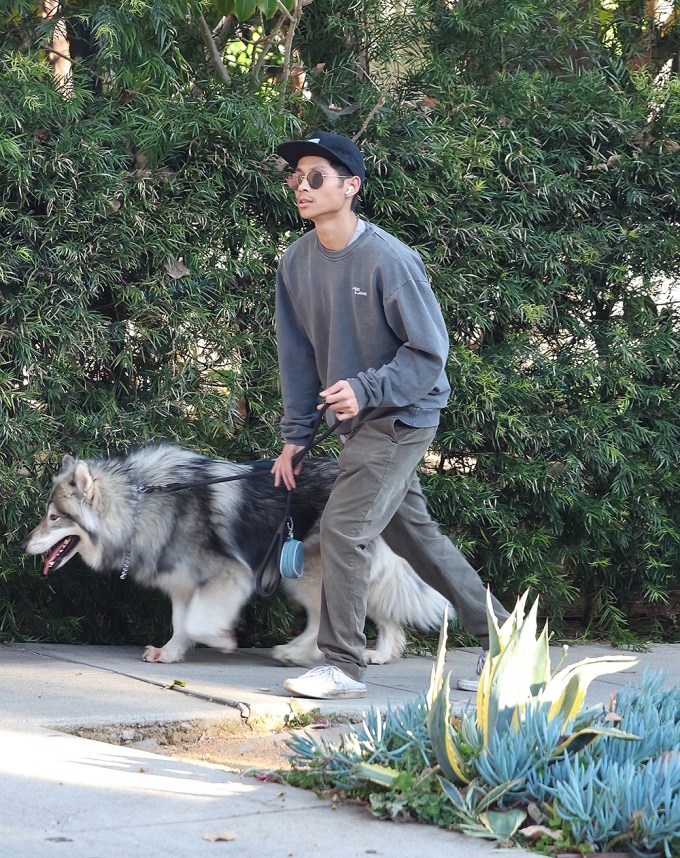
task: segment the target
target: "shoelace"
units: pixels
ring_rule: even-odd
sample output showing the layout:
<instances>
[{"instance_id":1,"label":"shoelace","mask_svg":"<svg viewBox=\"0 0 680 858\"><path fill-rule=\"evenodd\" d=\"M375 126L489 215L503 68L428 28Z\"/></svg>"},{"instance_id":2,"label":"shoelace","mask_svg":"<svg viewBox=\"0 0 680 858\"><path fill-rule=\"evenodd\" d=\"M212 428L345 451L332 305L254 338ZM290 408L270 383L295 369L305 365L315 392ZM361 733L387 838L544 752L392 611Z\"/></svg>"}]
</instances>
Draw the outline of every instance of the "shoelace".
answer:
<instances>
[{"instance_id":1,"label":"shoelace","mask_svg":"<svg viewBox=\"0 0 680 858\"><path fill-rule=\"evenodd\" d=\"M307 673L307 675L322 676L332 676L338 668L331 665L322 665L315 668L310 669Z\"/></svg>"}]
</instances>

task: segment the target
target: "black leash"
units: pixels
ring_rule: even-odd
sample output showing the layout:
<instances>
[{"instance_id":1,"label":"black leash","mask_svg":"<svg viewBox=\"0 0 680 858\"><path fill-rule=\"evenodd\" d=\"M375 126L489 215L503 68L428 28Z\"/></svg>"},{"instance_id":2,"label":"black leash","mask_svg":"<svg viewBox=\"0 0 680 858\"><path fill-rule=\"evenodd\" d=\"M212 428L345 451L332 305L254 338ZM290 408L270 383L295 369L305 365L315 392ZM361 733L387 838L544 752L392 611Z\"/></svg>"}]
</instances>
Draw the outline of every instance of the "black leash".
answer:
<instances>
[{"instance_id":1,"label":"black leash","mask_svg":"<svg viewBox=\"0 0 680 858\"><path fill-rule=\"evenodd\" d=\"M280 555L291 518L293 490L288 489L283 518L256 573L256 594L267 599L278 591L281 581L281 576L277 574L269 589L263 583L264 576L272 556L277 547ZM137 491L142 494L159 493L167 493L244 479L271 473L272 459L253 463L249 470L243 473L189 483L174 483L137 486ZM328 405L324 404L317 415L309 441L292 459L293 467L297 466L309 451L320 444L335 432L341 421L337 421L326 429L318 438L316 437ZM126 567L129 567L129 558L126 557ZM125 567L123 577L128 573Z\"/></svg>"},{"instance_id":2,"label":"black leash","mask_svg":"<svg viewBox=\"0 0 680 858\"><path fill-rule=\"evenodd\" d=\"M234 481L271 473L272 460L263 460L258 462L250 463L248 472L222 477L218 477L191 483L173 483L137 486L137 490L141 493L169 493L181 490ZM316 435L328 407L325 403L323 407L319 412L316 418L310 439L304 448L296 453L292 460L293 467L297 465L306 455L312 449L328 438L337 428L342 421L337 421L323 432L318 439Z\"/></svg>"},{"instance_id":3,"label":"black leash","mask_svg":"<svg viewBox=\"0 0 680 858\"><path fill-rule=\"evenodd\" d=\"M269 598L277 592L281 583L281 574L276 574L269 590L263 583L264 576L275 549L280 557L286 537L286 532L291 521L293 490L288 490L283 518L256 573L256 594L264 598ZM292 463L294 467L305 457L310 450L320 444L333 433L341 421L337 421L329 427L317 438L316 436L328 406L324 404L317 417L309 441L302 450L298 451L292 459Z\"/></svg>"}]
</instances>

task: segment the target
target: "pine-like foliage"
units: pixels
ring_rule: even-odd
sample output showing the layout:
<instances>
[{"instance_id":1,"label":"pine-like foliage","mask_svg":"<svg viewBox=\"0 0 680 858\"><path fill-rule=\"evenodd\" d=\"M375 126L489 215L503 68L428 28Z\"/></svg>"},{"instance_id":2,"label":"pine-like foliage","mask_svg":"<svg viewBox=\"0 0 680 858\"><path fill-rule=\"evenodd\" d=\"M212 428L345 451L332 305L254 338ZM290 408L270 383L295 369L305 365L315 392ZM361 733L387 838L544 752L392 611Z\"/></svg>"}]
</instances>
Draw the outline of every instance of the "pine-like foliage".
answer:
<instances>
[{"instance_id":1,"label":"pine-like foliage","mask_svg":"<svg viewBox=\"0 0 680 858\"><path fill-rule=\"evenodd\" d=\"M604 50L596 37L596 21L570 3L423 3L424 37L432 47L429 61L411 80L434 102L427 131L411 141L418 187L429 215L417 233L429 256L434 281L445 306L453 341L448 370L454 392L439 435L440 473L430 482L431 493L442 517L463 527L479 565L509 595L530 586L560 613L577 594L586 616L611 633L621 629L621 612L632 618L637 604L677 603L680 562L678 453L680 438L680 315L667 286L678 276L680 253L680 88L676 77L663 86L646 71L632 73L616 51Z\"/></svg>"},{"instance_id":2,"label":"pine-like foliage","mask_svg":"<svg viewBox=\"0 0 680 858\"><path fill-rule=\"evenodd\" d=\"M448 370L454 392L437 435L435 469L427 480L432 509L505 600L531 586L555 620L576 609L588 625L623 640L626 623L642 615L673 616L678 605L680 556L678 453L680 438L680 319L677 288L680 256L680 83L668 64L634 69L624 61L637 36L650 38L649 23L621 5L613 22L601 9L568 2L423 2L414 5L409 42L397 56L410 61L382 67L394 94L371 124L365 210L369 217L415 246L425 259L447 319L452 342ZM327 29L353 44L359 37L335 2ZM344 103L352 103L344 64L334 71ZM326 68L314 79L326 101L333 71ZM380 57L367 39L372 79L380 80ZM406 37L396 21L384 41ZM309 39L309 66L320 59Z\"/></svg>"},{"instance_id":3,"label":"pine-like foliage","mask_svg":"<svg viewBox=\"0 0 680 858\"><path fill-rule=\"evenodd\" d=\"M83 6L69 21L74 49L81 32L83 59L75 64L72 90L66 98L55 85L41 45L42 31L27 14L4 28L0 74L0 454L1 516L6 545L0 548L0 634L64 639L76 633L84 640L147 640L157 599L132 594L115 579L97 579L74 564L48 586L15 546L39 518L51 477L65 452L86 456L118 453L152 439L169 439L204 452L242 460L262 458L277 448L279 405L272 321L275 266L293 214L270 153L281 138L298 132L273 112L269 98L250 92L247 80L236 79L232 92L218 86L206 69L197 31L184 26L179 11L168 4L120 4Z\"/></svg>"},{"instance_id":4,"label":"pine-like foliage","mask_svg":"<svg viewBox=\"0 0 680 858\"><path fill-rule=\"evenodd\" d=\"M78 1L63 6L75 65L68 94L55 85L45 49L56 24L39 18L36 3L16 0L5 13L0 36L0 515L5 541L0 550L0 635L56 639L148 641L163 616L151 594L131 596L114 578L95 578L73 564L48 586L15 546L39 516L50 478L64 452L106 454L161 437L236 459L259 458L277 452L279 403L273 335L273 278L278 255L301 227L271 155L277 142L320 126L359 137L369 170L361 213L411 244L422 253L449 324L452 344L448 369L453 388L425 479L433 513L505 601L532 586L555 620L578 604L596 628L619 635L639 611L671 617L677 604L680 543L679 315L664 285L679 273L680 94L676 70L657 78L678 27L659 31L645 67L637 54L650 29L630 3L593 17L581 3L490 0L393 4L313 0L289 42L290 20L270 3ZM211 29L228 73L218 72L200 35L200 20ZM307 71L302 90L292 85L291 57ZM265 43L272 48L265 64L255 48Z\"/></svg>"}]
</instances>

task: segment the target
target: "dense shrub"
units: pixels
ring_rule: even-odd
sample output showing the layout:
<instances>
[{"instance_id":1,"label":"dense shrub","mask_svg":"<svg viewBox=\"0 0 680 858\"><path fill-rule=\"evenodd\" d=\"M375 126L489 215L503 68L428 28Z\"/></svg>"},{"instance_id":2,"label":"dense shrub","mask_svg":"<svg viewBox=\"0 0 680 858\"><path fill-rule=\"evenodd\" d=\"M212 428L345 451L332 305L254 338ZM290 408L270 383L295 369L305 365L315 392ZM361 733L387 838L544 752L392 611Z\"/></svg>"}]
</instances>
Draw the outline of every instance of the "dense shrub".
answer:
<instances>
[{"instance_id":1,"label":"dense shrub","mask_svg":"<svg viewBox=\"0 0 680 858\"><path fill-rule=\"evenodd\" d=\"M530 585L555 619L578 608L591 628L619 636L638 613L660 612L668 633L677 604L680 533L679 432L680 327L677 306L662 294L661 284L679 274L680 98L676 72L658 82L653 65L633 72L628 60L644 22L610 20L603 40L583 10L575 18L573 3L417 2L398 14L373 0L354 8L339 0L314 0L293 36L299 62L307 71L304 89L281 90L291 57L274 37L278 19L258 17L267 4L202 4L205 19L216 34L221 13L236 11L248 19L223 18L228 84L210 63L196 25L199 6L173 2L70 4L65 18L76 61L70 92L59 91L44 50L53 23L38 20L33 3L16 3L0 34L0 488L6 545L0 548L0 636L136 642L168 618L156 595L133 599L117 578L95 579L75 565L48 584L15 546L39 514L49 482L63 452L108 454L154 438L169 438L212 454L250 460L277 452L279 404L272 322L272 291L277 255L301 228L271 155L277 141L318 126L360 136L369 167L362 212L421 251L449 323L452 343L448 370L454 391L440 428L425 481L435 515L508 604ZM255 70L253 53L259 25L275 50Z\"/></svg>"}]
</instances>

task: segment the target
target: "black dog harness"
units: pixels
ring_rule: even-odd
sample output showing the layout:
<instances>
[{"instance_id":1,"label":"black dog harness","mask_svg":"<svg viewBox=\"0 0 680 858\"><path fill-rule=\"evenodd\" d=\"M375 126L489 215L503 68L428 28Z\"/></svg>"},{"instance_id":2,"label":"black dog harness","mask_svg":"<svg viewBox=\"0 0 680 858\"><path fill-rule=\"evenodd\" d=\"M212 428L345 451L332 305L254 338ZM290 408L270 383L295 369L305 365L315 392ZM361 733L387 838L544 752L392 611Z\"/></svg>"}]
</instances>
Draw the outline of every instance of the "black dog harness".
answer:
<instances>
[{"instance_id":1,"label":"black dog harness","mask_svg":"<svg viewBox=\"0 0 680 858\"><path fill-rule=\"evenodd\" d=\"M302 544L294 538L292 510L293 490L288 490L282 521L277 529L266 553L256 572L256 594L268 599L278 591L282 577L297 578L302 574ZM249 472L223 477L217 477L190 483L173 483L136 486L135 508L142 494L167 493L271 474L271 459L252 463ZM337 421L326 429L318 438L316 437L328 405L324 404L317 415L311 436L305 447L296 453L292 460L294 468L306 456L309 451L320 444L335 432L341 421ZM281 575L277 575L268 589L263 582L266 570L276 548L279 552ZM126 550L123 568L120 576L121 580L125 580L129 571L131 559L131 539Z\"/></svg>"}]
</instances>

